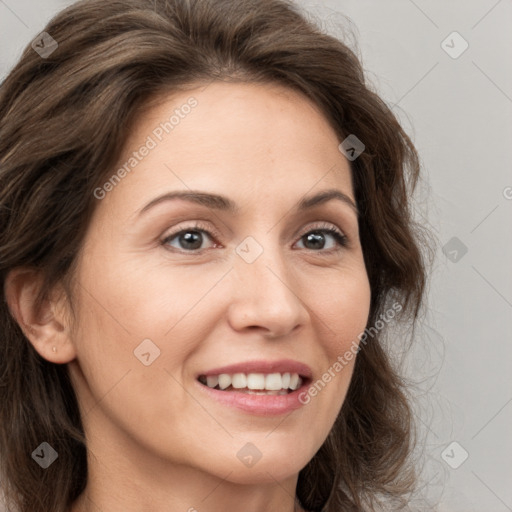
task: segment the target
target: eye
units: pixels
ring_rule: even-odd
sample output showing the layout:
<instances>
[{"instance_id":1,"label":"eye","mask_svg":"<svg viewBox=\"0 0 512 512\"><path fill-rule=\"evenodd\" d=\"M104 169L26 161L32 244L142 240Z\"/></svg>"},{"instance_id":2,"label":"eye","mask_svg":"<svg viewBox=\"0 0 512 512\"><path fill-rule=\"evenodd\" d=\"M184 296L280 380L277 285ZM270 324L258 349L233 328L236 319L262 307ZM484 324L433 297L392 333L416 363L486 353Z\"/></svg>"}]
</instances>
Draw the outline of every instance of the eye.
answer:
<instances>
[{"instance_id":1,"label":"eye","mask_svg":"<svg viewBox=\"0 0 512 512\"><path fill-rule=\"evenodd\" d=\"M329 253L340 250L348 246L348 241L347 236L342 233L341 231L329 224L323 224L307 232L301 237L300 241L305 239L307 244L312 245L312 250L319 253L318 248L322 252ZM335 240L334 247L328 248L327 250L323 250L325 247L325 242L326 236ZM308 250L310 247L306 247Z\"/></svg>"},{"instance_id":2,"label":"eye","mask_svg":"<svg viewBox=\"0 0 512 512\"><path fill-rule=\"evenodd\" d=\"M204 239L204 234L207 234L210 239L212 238L207 226L206 226L198 222L191 226L187 227L175 233L173 233L168 236L162 241L162 245L166 246L175 239L182 246L176 249L183 249L187 252L197 251L201 249L201 246Z\"/></svg>"},{"instance_id":3,"label":"eye","mask_svg":"<svg viewBox=\"0 0 512 512\"><path fill-rule=\"evenodd\" d=\"M162 240L161 244L165 246L170 246L180 251L193 253L201 251L203 242L208 237L211 241L215 237L220 236L215 232L211 232L209 226L197 222L193 225L182 229L167 236ZM329 224L323 224L311 229L301 236L300 241L304 239L306 243L313 247L304 247L307 249L317 252L332 253L348 246L348 239L341 231ZM335 240L332 247L325 249L326 241L326 237ZM178 246L172 245L173 240Z\"/></svg>"}]
</instances>

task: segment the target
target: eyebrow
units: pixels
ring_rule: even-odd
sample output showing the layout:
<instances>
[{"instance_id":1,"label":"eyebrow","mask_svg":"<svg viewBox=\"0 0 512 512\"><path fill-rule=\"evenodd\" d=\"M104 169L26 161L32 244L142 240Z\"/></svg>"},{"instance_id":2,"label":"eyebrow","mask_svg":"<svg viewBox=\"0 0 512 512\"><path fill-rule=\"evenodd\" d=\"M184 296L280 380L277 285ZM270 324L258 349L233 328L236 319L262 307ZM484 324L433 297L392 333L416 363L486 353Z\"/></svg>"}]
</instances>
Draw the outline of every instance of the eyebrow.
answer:
<instances>
[{"instance_id":1,"label":"eyebrow","mask_svg":"<svg viewBox=\"0 0 512 512\"><path fill-rule=\"evenodd\" d=\"M139 216L143 214L160 203L177 199L179 199L204 206L213 209L227 212L235 215L240 212L240 207L232 200L222 195L207 193L195 190L190 190L186 191L175 191L163 194L152 200L140 210ZM359 212L357 206L351 198L340 190L334 189L329 189L308 197L304 198L295 206L295 211L299 213L325 203L332 200L338 200L347 205L359 216Z\"/></svg>"}]
</instances>

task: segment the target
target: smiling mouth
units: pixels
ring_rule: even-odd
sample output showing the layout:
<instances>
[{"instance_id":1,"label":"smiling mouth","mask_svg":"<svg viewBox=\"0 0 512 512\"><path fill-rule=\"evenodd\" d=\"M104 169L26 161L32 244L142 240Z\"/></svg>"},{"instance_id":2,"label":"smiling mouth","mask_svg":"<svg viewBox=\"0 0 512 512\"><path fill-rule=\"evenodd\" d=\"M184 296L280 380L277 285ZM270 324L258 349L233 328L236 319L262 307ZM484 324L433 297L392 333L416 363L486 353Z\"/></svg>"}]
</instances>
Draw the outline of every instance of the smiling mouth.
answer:
<instances>
[{"instance_id":1,"label":"smiling mouth","mask_svg":"<svg viewBox=\"0 0 512 512\"><path fill-rule=\"evenodd\" d=\"M201 374L197 380L202 384L212 389L223 391L260 395L286 395L295 391L301 387L308 378L295 373L237 373L233 374L223 374L206 376Z\"/></svg>"}]
</instances>

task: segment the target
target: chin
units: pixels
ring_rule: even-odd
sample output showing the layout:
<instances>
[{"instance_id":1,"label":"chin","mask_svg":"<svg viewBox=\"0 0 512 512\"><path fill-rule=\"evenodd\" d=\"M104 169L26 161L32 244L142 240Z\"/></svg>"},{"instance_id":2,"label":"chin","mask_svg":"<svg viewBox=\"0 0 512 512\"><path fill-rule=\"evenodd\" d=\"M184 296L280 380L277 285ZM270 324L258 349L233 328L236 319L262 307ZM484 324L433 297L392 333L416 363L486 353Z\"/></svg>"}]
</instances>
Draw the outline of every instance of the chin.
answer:
<instances>
[{"instance_id":1,"label":"chin","mask_svg":"<svg viewBox=\"0 0 512 512\"><path fill-rule=\"evenodd\" d=\"M234 456L223 457L222 461L220 456L208 466L207 471L221 478L237 484L263 484L286 480L295 476L308 464L316 452L315 449L298 451L297 438L287 447L282 446L278 448L262 448L259 452L255 450L255 445L248 444L234 451Z\"/></svg>"}]
</instances>

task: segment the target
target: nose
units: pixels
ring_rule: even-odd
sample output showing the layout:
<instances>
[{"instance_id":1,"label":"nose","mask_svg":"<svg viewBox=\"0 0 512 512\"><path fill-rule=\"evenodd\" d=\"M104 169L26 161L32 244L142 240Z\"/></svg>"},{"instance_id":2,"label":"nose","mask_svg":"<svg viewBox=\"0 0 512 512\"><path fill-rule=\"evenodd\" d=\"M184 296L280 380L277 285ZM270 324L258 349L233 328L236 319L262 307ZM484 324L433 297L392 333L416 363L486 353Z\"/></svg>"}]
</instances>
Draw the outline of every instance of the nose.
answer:
<instances>
[{"instance_id":1,"label":"nose","mask_svg":"<svg viewBox=\"0 0 512 512\"><path fill-rule=\"evenodd\" d=\"M278 249L274 250L265 249L259 257L251 263L238 255L235 259L234 268L232 272L232 287L228 312L228 319L232 328L238 331L248 330L255 331L261 331L262 335L268 338L284 337L305 325L308 317L307 307L303 301L306 297L300 295L305 292L297 288L298 279L294 275L293 269L283 261L283 256Z\"/></svg>"}]
</instances>

